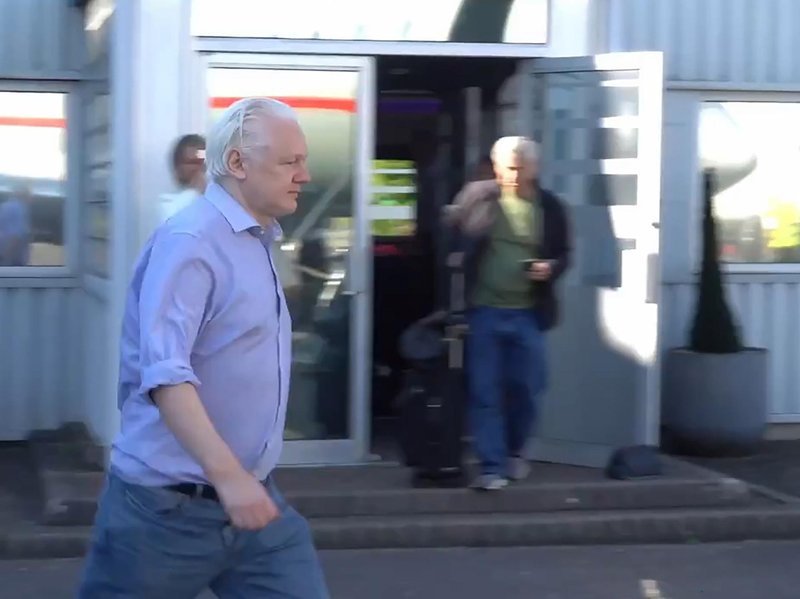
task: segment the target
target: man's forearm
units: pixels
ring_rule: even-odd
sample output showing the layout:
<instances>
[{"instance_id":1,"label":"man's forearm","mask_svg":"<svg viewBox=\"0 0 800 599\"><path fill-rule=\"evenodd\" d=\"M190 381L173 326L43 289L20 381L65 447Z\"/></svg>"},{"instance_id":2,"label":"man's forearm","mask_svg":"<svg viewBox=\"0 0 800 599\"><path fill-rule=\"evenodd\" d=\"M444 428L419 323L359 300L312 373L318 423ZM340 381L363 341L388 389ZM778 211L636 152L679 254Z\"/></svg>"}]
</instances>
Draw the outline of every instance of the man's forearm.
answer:
<instances>
[{"instance_id":1,"label":"man's forearm","mask_svg":"<svg viewBox=\"0 0 800 599\"><path fill-rule=\"evenodd\" d=\"M194 386L188 383L183 383L179 385L160 387L152 392L152 396L161 413L165 423L183 447L201 466L212 485L229 477L242 473L242 465L218 433L211 422Z\"/></svg>"}]
</instances>

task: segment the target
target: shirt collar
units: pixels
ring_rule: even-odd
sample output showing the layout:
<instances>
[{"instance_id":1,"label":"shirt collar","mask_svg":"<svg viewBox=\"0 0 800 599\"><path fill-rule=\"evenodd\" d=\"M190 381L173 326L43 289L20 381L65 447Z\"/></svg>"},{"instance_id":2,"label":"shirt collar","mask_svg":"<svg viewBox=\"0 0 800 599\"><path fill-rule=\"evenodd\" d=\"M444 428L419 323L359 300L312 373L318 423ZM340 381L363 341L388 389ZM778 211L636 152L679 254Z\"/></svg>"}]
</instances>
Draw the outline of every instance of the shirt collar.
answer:
<instances>
[{"instance_id":1,"label":"shirt collar","mask_svg":"<svg viewBox=\"0 0 800 599\"><path fill-rule=\"evenodd\" d=\"M246 230L255 229L260 229L260 225L222 186L217 183L212 182L206 187L205 196L219 211L228 222L234 232L238 233Z\"/></svg>"},{"instance_id":2,"label":"shirt collar","mask_svg":"<svg viewBox=\"0 0 800 599\"><path fill-rule=\"evenodd\" d=\"M270 227L264 228L218 183L212 182L206 187L205 196L220 212L227 221L235 233L247 231L260 239L267 235L269 241L280 241L283 237L283 231L278 222L274 221Z\"/></svg>"}]
</instances>

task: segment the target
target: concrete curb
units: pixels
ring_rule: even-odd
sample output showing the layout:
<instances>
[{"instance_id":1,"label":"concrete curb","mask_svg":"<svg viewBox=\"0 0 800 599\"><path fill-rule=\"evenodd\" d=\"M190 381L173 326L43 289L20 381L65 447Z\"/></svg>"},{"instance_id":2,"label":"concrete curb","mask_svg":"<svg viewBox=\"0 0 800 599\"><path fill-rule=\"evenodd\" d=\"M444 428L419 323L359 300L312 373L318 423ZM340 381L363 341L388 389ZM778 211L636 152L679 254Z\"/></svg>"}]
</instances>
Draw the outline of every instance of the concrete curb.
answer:
<instances>
[{"instance_id":1,"label":"concrete curb","mask_svg":"<svg viewBox=\"0 0 800 599\"><path fill-rule=\"evenodd\" d=\"M760 495L768 498L778 503L787 504L785 505L800 508L800 497L788 494L763 485L745 481L738 478L729 476L705 466L704 466L687 461L683 461L684 467L696 472L700 475L711 477L724 477L728 479L748 486L753 494Z\"/></svg>"},{"instance_id":2,"label":"concrete curb","mask_svg":"<svg viewBox=\"0 0 800 599\"><path fill-rule=\"evenodd\" d=\"M14 532L0 534L0 559L49 559L82 557L86 553L91 535L91 530L87 527L72 527L60 529L56 528L32 526L30 530L21 530Z\"/></svg>"},{"instance_id":3,"label":"concrete curb","mask_svg":"<svg viewBox=\"0 0 800 599\"><path fill-rule=\"evenodd\" d=\"M760 539L800 539L800 500L723 475L701 466L668 458L664 460L672 469L672 477L632 481L611 481L607 480L517 483L501 493L479 493L463 489L362 488L360 481L363 471L327 472L328 482L311 477L315 485L284 486L288 500L307 517L320 549L514 546L709 542ZM91 535L90 523L96 507L95 498L105 474L94 470L73 471L44 467L39 474L43 489L46 522L55 526L18 522L0 532L0 559L40 559L84 556ZM397 484L397 471L376 470L384 479L380 484ZM341 476L354 478L337 487L335 478Z\"/></svg>"},{"instance_id":4,"label":"concrete curb","mask_svg":"<svg viewBox=\"0 0 800 599\"><path fill-rule=\"evenodd\" d=\"M97 507L97 501L106 477L104 472L80 471L40 470L39 475L42 492L42 523L58 526L80 526L92 524Z\"/></svg>"},{"instance_id":5,"label":"concrete curb","mask_svg":"<svg viewBox=\"0 0 800 599\"><path fill-rule=\"evenodd\" d=\"M752 498L748 485L739 481L719 479L704 480L661 480L626 482L609 481L586 483L546 483L534 485L510 486L500 494L480 493L465 489L385 490L342 492L286 493L287 498L298 511L309 518L433 514L473 514L528 513L627 509L698 508L721 506L745 506Z\"/></svg>"},{"instance_id":6,"label":"concrete curb","mask_svg":"<svg viewBox=\"0 0 800 599\"><path fill-rule=\"evenodd\" d=\"M310 521L318 549L368 549L389 548L523 546L675 543L789 539L800 539L800 511L766 510L709 511L567 514L482 516L478 517L440 516L436 518L399 518L349 519Z\"/></svg>"},{"instance_id":7,"label":"concrete curb","mask_svg":"<svg viewBox=\"0 0 800 599\"><path fill-rule=\"evenodd\" d=\"M308 517L333 517L428 514L505 513L524 513L597 510L681 508L745 505L752 499L750 486L738 480L716 476L687 479L657 479L642 481L614 481L543 483L522 483L511 486L500 495L483 494L462 488L416 489L410 488L388 489L344 489L324 491L286 491L285 495L295 508ZM45 470L40 473L43 501L42 523L58 526L86 526L92 524L97 505L96 500L105 477L104 473Z\"/></svg>"},{"instance_id":8,"label":"concrete curb","mask_svg":"<svg viewBox=\"0 0 800 599\"><path fill-rule=\"evenodd\" d=\"M308 519L319 549L374 549L438 547L485 547L624 544L674 544L698 542L728 542L750 540L779 540L800 539L800 510L784 508L751 510L657 510L528 514L504 514L329 518ZM28 531L18 531L0 535L0 559L50 559L84 556L91 532L88 527L53 528L49 527L33 527Z\"/></svg>"}]
</instances>

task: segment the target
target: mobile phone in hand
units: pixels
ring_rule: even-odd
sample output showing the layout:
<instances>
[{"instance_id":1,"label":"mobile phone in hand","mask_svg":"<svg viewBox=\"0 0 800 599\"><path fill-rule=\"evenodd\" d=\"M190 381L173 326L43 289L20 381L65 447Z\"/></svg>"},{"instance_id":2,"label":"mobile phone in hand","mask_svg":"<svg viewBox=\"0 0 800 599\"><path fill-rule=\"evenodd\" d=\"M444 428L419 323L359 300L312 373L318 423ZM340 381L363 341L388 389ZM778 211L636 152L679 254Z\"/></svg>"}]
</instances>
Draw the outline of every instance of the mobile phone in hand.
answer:
<instances>
[{"instance_id":1,"label":"mobile phone in hand","mask_svg":"<svg viewBox=\"0 0 800 599\"><path fill-rule=\"evenodd\" d=\"M550 264L552 260L542 259L528 259L520 261L525 271L531 271L533 266L536 264Z\"/></svg>"}]
</instances>

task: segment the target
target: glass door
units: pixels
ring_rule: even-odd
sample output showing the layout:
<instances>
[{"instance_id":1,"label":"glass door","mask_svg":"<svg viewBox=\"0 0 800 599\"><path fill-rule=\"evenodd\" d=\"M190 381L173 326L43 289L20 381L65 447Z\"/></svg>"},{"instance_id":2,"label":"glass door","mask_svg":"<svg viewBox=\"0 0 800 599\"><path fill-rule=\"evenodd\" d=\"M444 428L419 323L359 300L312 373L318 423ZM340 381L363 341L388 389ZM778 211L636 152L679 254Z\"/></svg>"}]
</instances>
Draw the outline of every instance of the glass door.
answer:
<instances>
[{"instance_id":1,"label":"glass door","mask_svg":"<svg viewBox=\"0 0 800 599\"><path fill-rule=\"evenodd\" d=\"M208 123L213 121L223 110L241 97L260 96L277 98L295 108L308 142L311 180L301 196L297 213L281 220L284 236L273 249L293 321L293 367L282 463L351 463L367 458L369 439L370 306L371 288L369 237L369 175L373 152L374 112L374 64L370 58L220 53L206 54L204 73Z\"/></svg>"},{"instance_id":2,"label":"glass door","mask_svg":"<svg viewBox=\"0 0 800 599\"><path fill-rule=\"evenodd\" d=\"M523 95L521 118L525 132L541 142L541 185L560 196L569 209L573 240L573 262L557 289L562 305L560 325L548 336L549 389L542 402L533 458L591 466L603 466L614 449L630 444L657 444L659 419L658 315L660 191L663 81L662 56L658 53L621 53L578 58L532 59L523 68Z\"/></svg>"}]
</instances>

